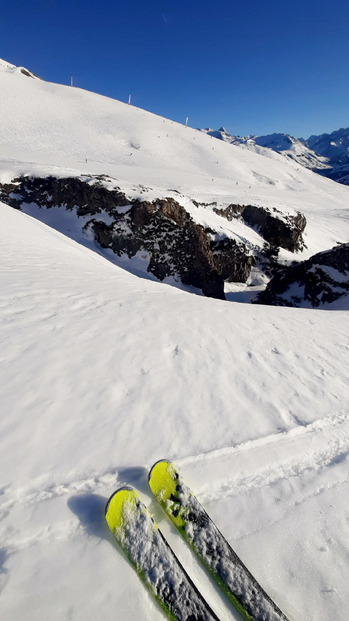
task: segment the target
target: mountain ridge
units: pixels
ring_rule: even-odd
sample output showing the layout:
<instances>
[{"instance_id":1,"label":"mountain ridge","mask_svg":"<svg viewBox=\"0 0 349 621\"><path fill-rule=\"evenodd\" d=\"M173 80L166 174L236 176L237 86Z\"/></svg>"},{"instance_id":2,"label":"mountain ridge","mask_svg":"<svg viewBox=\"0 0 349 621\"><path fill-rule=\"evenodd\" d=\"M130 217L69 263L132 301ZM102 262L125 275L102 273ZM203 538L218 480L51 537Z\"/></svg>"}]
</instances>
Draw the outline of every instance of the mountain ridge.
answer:
<instances>
[{"instance_id":1,"label":"mountain ridge","mask_svg":"<svg viewBox=\"0 0 349 621\"><path fill-rule=\"evenodd\" d=\"M222 140L228 143L245 147L251 150L263 154L260 148L268 149L287 157L307 168L345 185L349 185L349 128L336 130L329 134L313 135L307 139L301 138L296 138L289 134L281 133L274 133L262 136L252 135L244 137L232 135L222 126L217 130L208 129L200 130L211 136Z\"/></svg>"}]
</instances>

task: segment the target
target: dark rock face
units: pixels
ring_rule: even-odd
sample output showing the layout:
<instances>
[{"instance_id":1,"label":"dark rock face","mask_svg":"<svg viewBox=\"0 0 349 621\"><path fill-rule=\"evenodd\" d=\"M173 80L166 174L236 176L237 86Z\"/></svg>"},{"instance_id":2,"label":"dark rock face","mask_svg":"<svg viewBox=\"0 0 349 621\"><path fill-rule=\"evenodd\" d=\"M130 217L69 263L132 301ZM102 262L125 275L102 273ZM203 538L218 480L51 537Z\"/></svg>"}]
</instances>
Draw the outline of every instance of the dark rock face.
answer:
<instances>
[{"instance_id":1,"label":"dark rock face","mask_svg":"<svg viewBox=\"0 0 349 621\"><path fill-rule=\"evenodd\" d=\"M302 234L306 225L306 217L299 212L294 216L290 215L281 219L277 214L276 209L272 214L267 209L259 207L247 206L244 210L242 214L244 221L251 226L256 226L259 230L264 239L272 245L277 247L281 247L293 252L301 249L303 245Z\"/></svg>"},{"instance_id":2,"label":"dark rock face","mask_svg":"<svg viewBox=\"0 0 349 621\"><path fill-rule=\"evenodd\" d=\"M327 251L319 253L307 260L296 265L280 269L278 273L272 278L267 287L258 297L255 303L272 305L293 306L299 307L304 305L318 307L322 304L334 302L342 296L349 293L349 243L337 246Z\"/></svg>"},{"instance_id":3,"label":"dark rock face","mask_svg":"<svg viewBox=\"0 0 349 621\"><path fill-rule=\"evenodd\" d=\"M221 209L217 208L213 208L213 212L214 211L219 215L226 218L228 221L232 221L234 217L235 218L239 218L242 214L245 208L243 205L233 204L229 204L227 208Z\"/></svg>"},{"instance_id":4,"label":"dark rock face","mask_svg":"<svg viewBox=\"0 0 349 621\"><path fill-rule=\"evenodd\" d=\"M239 244L234 240L228 238L224 238L217 241L212 241L210 245L215 266L218 272L226 282L246 282L251 272L251 268L257 264L253 256L248 254L246 247L242 244Z\"/></svg>"},{"instance_id":5,"label":"dark rock face","mask_svg":"<svg viewBox=\"0 0 349 621\"><path fill-rule=\"evenodd\" d=\"M245 206L232 204L224 209L213 208L215 212L231 221L234 218L241 217L246 224L251 227L256 228L261 236L271 245L275 247L281 247L293 252L300 250L304 245L302 235L306 225L306 217L299 212L294 215L288 215L286 216L277 210L249 205Z\"/></svg>"},{"instance_id":6,"label":"dark rock face","mask_svg":"<svg viewBox=\"0 0 349 621\"><path fill-rule=\"evenodd\" d=\"M206 296L224 299L224 279L216 268L208 236L203 227L195 224L188 213L172 197L158 201L148 202L135 201L127 213L117 217L113 223L109 225L102 222L94 221L92 225L97 241L101 246L110 248L118 255L125 253L131 258L139 251L146 251L149 256L148 271L161 281L170 276L179 277L182 283L201 289Z\"/></svg>"},{"instance_id":7,"label":"dark rock face","mask_svg":"<svg viewBox=\"0 0 349 621\"><path fill-rule=\"evenodd\" d=\"M94 178L94 183L90 184L78 178L58 178L50 176L45 178L27 177L15 178L11 184L0 185L0 199L14 207L19 208L22 203L34 203L41 207L63 206L70 210L77 207L77 214L81 216L89 214L93 215L105 211L111 215L116 214L116 207L128 205L130 201L126 200L126 195L119 190L107 190L102 184L103 176Z\"/></svg>"},{"instance_id":8,"label":"dark rock face","mask_svg":"<svg viewBox=\"0 0 349 621\"><path fill-rule=\"evenodd\" d=\"M92 216L83 226L93 230L96 241L104 248L110 248L116 254L120 256L125 253L131 258L141 251L148 259L148 271L161 281L170 276L184 284L201 289L206 296L224 299L224 280L245 282L255 262L253 257L249 255L245 246L227 238L216 239L215 233L195 223L187 211L175 199L169 198L152 201L129 200L119 188L108 190L103 183L109 179L101 176L82 178L59 178L53 177L39 178L26 176L14 180L9 184L0 185L0 200L18 209L24 204L35 204L42 208L59 207L69 210L75 210L78 216ZM98 214L106 213L110 216L108 225Z\"/></svg>"}]
</instances>

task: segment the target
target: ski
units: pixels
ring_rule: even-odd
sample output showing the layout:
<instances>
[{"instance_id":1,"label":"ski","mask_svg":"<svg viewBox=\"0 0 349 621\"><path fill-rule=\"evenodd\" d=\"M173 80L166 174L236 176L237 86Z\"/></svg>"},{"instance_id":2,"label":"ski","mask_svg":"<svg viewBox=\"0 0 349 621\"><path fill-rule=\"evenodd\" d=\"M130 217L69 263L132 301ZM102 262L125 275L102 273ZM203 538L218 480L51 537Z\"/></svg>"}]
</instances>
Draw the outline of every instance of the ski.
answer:
<instances>
[{"instance_id":1,"label":"ski","mask_svg":"<svg viewBox=\"0 0 349 621\"><path fill-rule=\"evenodd\" d=\"M127 486L119 489L111 496L106 505L105 514L108 525L116 540L146 586L153 595L169 618L173 621L220 621L205 601L185 571L135 490Z\"/></svg>"},{"instance_id":2,"label":"ski","mask_svg":"<svg viewBox=\"0 0 349 621\"><path fill-rule=\"evenodd\" d=\"M178 473L174 464L166 460L160 460L154 464L149 474L149 482L151 489L158 501L177 528L192 548L215 580L243 617L249 621L289 621L284 614L262 588L231 547Z\"/></svg>"}]
</instances>

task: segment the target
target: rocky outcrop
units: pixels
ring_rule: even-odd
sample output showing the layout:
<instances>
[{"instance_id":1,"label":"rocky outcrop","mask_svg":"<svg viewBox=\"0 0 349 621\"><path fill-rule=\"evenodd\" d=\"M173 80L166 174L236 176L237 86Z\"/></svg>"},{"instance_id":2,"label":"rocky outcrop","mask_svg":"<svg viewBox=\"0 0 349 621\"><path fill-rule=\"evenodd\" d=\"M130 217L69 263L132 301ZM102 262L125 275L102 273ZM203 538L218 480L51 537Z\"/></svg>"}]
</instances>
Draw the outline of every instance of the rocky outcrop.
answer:
<instances>
[{"instance_id":1,"label":"rocky outcrop","mask_svg":"<svg viewBox=\"0 0 349 621\"><path fill-rule=\"evenodd\" d=\"M91 223L97 241L103 248L111 248L116 254L121 255L125 253L131 258L140 251L148 253L149 258L148 271L161 281L168 277L178 278L183 284L188 285L201 289L206 296L224 299L224 279L216 268L209 238L204 228L194 223L192 219L185 209L172 198L167 198L153 202L141 201L135 201L126 213L118 215L113 223L108 225L103 222L95 221Z\"/></svg>"},{"instance_id":2,"label":"rocky outcrop","mask_svg":"<svg viewBox=\"0 0 349 621\"><path fill-rule=\"evenodd\" d=\"M93 231L96 242L104 248L109 248L116 254L120 256L124 254L131 258L140 252L148 259L148 271L160 280L171 277L185 284L202 290L206 296L224 299L224 280L246 282L255 261L244 245L226 237L217 237L215 232L196 224L188 212L174 198L165 198L153 201L129 200L118 187L109 190L106 185L110 180L104 176L56 178L52 176L41 178L25 176L14 180L9 184L0 185L0 200L18 209L24 204L34 204L42 208L59 207L76 212L78 217L84 217L83 227Z\"/></svg>"},{"instance_id":3,"label":"rocky outcrop","mask_svg":"<svg viewBox=\"0 0 349 621\"><path fill-rule=\"evenodd\" d=\"M242 205L232 204L224 209L213 208L215 212L230 221L234 218L242 218L245 224L256 229L266 242L276 248L282 247L292 252L301 250L304 246L302 234L305 230L306 222L305 216L299 212L293 214L285 214L274 208L273 209L249 205L246 206Z\"/></svg>"},{"instance_id":4,"label":"rocky outcrop","mask_svg":"<svg viewBox=\"0 0 349 621\"><path fill-rule=\"evenodd\" d=\"M256 262L254 256L249 254L245 245L237 242L234 240L226 237L211 241L210 246L213 256L214 264L218 272L226 282L246 282L250 275L252 267L256 265Z\"/></svg>"},{"instance_id":5,"label":"rocky outcrop","mask_svg":"<svg viewBox=\"0 0 349 621\"><path fill-rule=\"evenodd\" d=\"M298 307L307 306L315 308L327 303L334 302L344 295L349 294L349 244L341 244L327 251L319 253L307 260L294 265L280 269L270 281L265 291L261 292L254 303L273 305L292 306Z\"/></svg>"},{"instance_id":6,"label":"rocky outcrop","mask_svg":"<svg viewBox=\"0 0 349 621\"><path fill-rule=\"evenodd\" d=\"M246 224L257 228L263 238L271 245L283 248L293 252L300 250L304 244L302 236L306 225L306 217L299 212L294 215L285 215L275 209L271 210L265 208L250 206L246 206L242 213L242 216Z\"/></svg>"},{"instance_id":7,"label":"rocky outcrop","mask_svg":"<svg viewBox=\"0 0 349 621\"><path fill-rule=\"evenodd\" d=\"M86 180L77 177L59 178L51 176L42 178L25 176L15 179L9 184L0 185L0 200L18 208L24 203L34 203L41 207L49 208L53 206L62 206L70 210L76 208L78 216L90 214L94 215L103 211L112 215L117 213L117 207L130 204L125 195L118 189L110 190L106 189L102 182L107 179L103 176L86 177ZM93 183L88 183L92 179Z\"/></svg>"}]
</instances>

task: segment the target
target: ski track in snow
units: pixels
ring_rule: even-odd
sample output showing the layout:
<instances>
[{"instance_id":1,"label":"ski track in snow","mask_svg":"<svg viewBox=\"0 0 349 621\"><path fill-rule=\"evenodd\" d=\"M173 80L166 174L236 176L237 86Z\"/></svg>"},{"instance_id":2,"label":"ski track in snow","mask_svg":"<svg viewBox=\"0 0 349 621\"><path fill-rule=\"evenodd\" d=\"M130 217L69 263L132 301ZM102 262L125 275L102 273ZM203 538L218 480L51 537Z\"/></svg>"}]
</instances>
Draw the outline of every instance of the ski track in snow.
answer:
<instances>
[{"instance_id":1,"label":"ski track in snow","mask_svg":"<svg viewBox=\"0 0 349 621\"><path fill-rule=\"evenodd\" d=\"M346 460L349 455L349 411L341 411L306 426L298 427L286 432L269 436L233 447L226 447L207 453L177 460L176 465L203 504L209 504L222 498L227 498L249 493L256 489L276 485L278 482L302 475L305 471L319 471L333 466ZM11 524L11 512L16 508L36 505L64 497L69 498L81 494L109 493L124 484L131 484L140 489L144 497L146 493L143 480L148 468L138 468L139 473L127 475L127 469L115 467L106 471L83 476L79 479L62 481L42 486L39 480L36 486L26 489L13 490L4 488L0 492L3 501L0 511L0 519L7 531L7 519ZM7 547L12 553L16 550L31 546L49 537L64 540L81 535L81 526L74 519L46 527L27 537L18 537L18 533L6 537ZM305 489L301 498L297 500L297 505L322 492L323 488ZM329 485L336 486L349 482L349 469L345 477L334 481ZM148 501L153 499L149 490ZM227 477L221 473L229 473ZM101 513L101 521L105 517Z\"/></svg>"},{"instance_id":2,"label":"ski track in snow","mask_svg":"<svg viewBox=\"0 0 349 621\"><path fill-rule=\"evenodd\" d=\"M187 483L241 558L264 587L292 620L314 621L311 598L305 607L303 602L308 588L303 573L324 554L335 554L345 546L345 531L338 540L327 523L335 516L345 524L349 517L338 500L346 496L349 479L349 410L341 410L313 423L230 447L226 447L176 460L176 465ZM0 540L7 543L0 550L0 591L4 588L12 573L28 552L36 558L63 545L75 550L83 550L88 539L88 546L107 540L112 544L112 537L104 520L104 506L111 493L123 484L130 484L136 488L174 550L208 601L215 598L219 618L223 621L238 617L212 588L189 549L169 527L166 518L148 489L147 476L151 464L136 468L114 467L98 472L82 472L80 477L49 480L45 477L36 480L32 486L15 489L11 486L0 490ZM267 551L274 536L284 545L287 541L283 524L297 523L297 515L301 519L299 537L292 535L290 547L274 566ZM332 580L319 576L320 600L333 599L341 602L345 611L345 596L338 576ZM297 583L295 593L283 593L278 582L278 570L286 571ZM249 554L249 549L262 544L261 560ZM324 521L313 528L312 523L321 507ZM309 561L303 554L303 546L310 546L313 560ZM324 498L315 511L311 501L322 494ZM148 602L150 619L157 617L157 609ZM139 587L135 576L134 587L139 596L148 597ZM114 563L123 566L125 560L116 555ZM280 568L281 559L291 568ZM333 506L333 516L328 515L328 506ZM346 569L342 568L343 579L345 584ZM262 501L263 511L257 511ZM335 498L334 505L329 504Z\"/></svg>"},{"instance_id":3,"label":"ski track in snow","mask_svg":"<svg viewBox=\"0 0 349 621\"><path fill-rule=\"evenodd\" d=\"M296 476L308 469L320 469L345 459L349 452L349 411L341 411L326 418L318 420L311 424L294 428L288 431L247 442L233 448L228 447L200 455L178 460L177 465L183 468L188 477L196 478L198 471L201 480L205 481L200 490L203 496L210 500L218 499L221 494L236 495L264 485L271 485L281 479ZM213 484L217 479L218 472L228 472L233 471L244 472L244 476L236 475L224 480L222 485ZM282 457L283 449L287 458ZM214 489L213 493L207 491Z\"/></svg>"}]
</instances>

